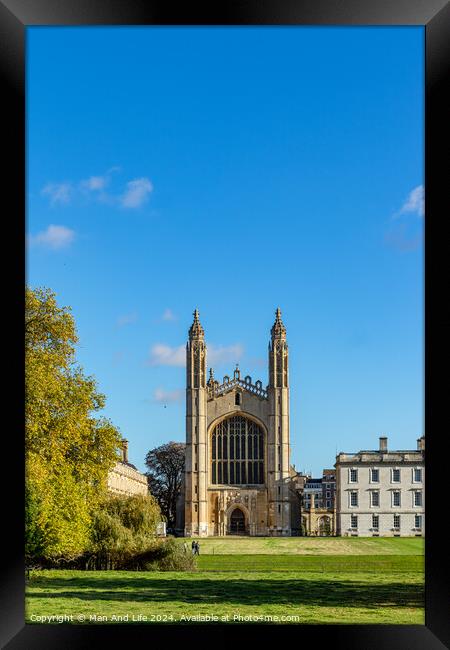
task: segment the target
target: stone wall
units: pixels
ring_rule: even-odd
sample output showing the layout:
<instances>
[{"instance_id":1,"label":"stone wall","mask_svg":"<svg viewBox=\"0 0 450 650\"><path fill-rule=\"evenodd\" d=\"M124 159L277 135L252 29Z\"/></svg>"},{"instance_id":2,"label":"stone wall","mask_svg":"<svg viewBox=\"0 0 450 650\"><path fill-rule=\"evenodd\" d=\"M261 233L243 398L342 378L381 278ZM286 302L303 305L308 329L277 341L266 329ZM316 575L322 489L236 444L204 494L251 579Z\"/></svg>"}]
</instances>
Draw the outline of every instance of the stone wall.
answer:
<instances>
[{"instance_id":1,"label":"stone wall","mask_svg":"<svg viewBox=\"0 0 450 650\"><path fill-rule=\"evenodd\" d=\"M317 509L313 508L311 509L302 511L302 517L303 533L307 536L335 536L335 511L328 509Z\"/></svg>"},{"instance_id":2,"label":"stone wall","mask_svg":"<svg viewBox=\"0 0 450 650\"><path fill-rule=\"evenodd\" d=\"M222 417L242 414L247 417L252 416L263 423L267 430L270 426L269 417L269 403L267 399L254 395L243 390L241 393L241 405L235 405L235 391L231 391L223 395L208 400L207 405L207 428L211 431L211 425L217 422Z\"/></svg>"}]
</instances>

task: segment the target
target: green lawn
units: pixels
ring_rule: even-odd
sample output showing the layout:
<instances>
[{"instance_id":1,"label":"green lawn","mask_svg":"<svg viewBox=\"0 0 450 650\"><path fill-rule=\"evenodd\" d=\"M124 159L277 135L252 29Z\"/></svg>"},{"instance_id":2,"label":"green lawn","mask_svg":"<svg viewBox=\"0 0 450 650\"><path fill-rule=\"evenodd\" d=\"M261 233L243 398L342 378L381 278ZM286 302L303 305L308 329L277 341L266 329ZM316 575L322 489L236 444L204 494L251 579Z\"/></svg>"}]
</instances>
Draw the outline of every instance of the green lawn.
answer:
<instances>
[{"instance_id":1,"label":"green lawn","mask_svg":"<svg viewBox=\"0 0 450 650\"><path fill-rule=\"evenodd\" d=\"M188 617L217 617L217 622L234 622L235 615L247 622L294 623L363 623L424 624L424 572L423 539L390 539L292 538L284 540L243 538L228 540L202 539L197 572L127 572L115 571L95 572L52 570L33 572L27 586L26 614L28 623L40 623L43 616L73 616L72 623L149 622L166 623L189 622ZM253 553L240 553L241 548L252 549Z\"/></svg>"},{"instance_id":2,"label":"green lawn","mask_svg":"<svg viewBox=\"0 0 450 650\"><path fill-rule=\"evenodd\" d=\"M384 572L385 573L409 573L415 571L421 576L424 571L424 557L420 555L382 555L378 556L370 555L345 556L341 555L276 555L238 555L234 554L226 555L203 555L198 558L198 570L203 571L257 571L261 572L286 571L298 573L312 572L343 573L347 574Z\"/></svg>"},{"instance_id":3,"label":"green lawn","mask_svg":"<svg viewBox=\"0 0 450 650\"><path fill-rule=\"evenodd\" d=\"M420 555L424 554L424 539L413 537L409 538L339 537L292 537L280 538L264 537L260 538L240 537L224 537L199 539L201 554L265 554L289 554L296 555L300 554L321 555ZM190 540L178 539L180 545L186 541L190 546Z\"/></svg>"}]
</instances>

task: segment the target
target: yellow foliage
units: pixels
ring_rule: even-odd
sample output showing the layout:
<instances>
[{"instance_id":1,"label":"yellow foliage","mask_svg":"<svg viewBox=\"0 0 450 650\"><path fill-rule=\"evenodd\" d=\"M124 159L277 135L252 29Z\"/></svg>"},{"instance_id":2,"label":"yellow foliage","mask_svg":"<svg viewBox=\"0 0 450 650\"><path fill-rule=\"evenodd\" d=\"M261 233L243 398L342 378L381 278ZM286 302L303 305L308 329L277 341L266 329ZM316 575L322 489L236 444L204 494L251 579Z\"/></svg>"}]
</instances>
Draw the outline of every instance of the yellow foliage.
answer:
<instances>
[{"instance_id":1,"label":"yellow foliage","mask_svg":"<svg viewBox=\"0 0 450 650\"><path fill-rule=\"evenodd\" d=\"M88 543L93 509L105 493L108 470L114 466L121 437L118 431L109 420L94 415L105 404L105 398L98 390L94 378L86 376L75 362L75 346L77 339L74 320L68 308L59 308L54 293L44 289L26 289L26 439L27 481L32 489L33 501L31 528L39 537L44 557L74 557L84 551Z\"/></svg>"}]
</instances>

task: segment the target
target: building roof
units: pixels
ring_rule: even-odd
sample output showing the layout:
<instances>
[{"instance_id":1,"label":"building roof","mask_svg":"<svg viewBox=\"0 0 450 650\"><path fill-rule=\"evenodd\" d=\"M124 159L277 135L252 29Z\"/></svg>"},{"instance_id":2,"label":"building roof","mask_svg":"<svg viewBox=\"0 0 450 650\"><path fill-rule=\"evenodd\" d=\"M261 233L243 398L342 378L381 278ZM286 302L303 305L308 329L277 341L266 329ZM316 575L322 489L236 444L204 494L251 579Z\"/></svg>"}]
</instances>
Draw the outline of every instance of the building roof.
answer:
<instances>
[{"instance_id":1,"label":"building roof","mask_svg":"<svg viewBox=\"0 0 450 650\"><path fill-rule=\"evenodd\" d=\"M122 460L117 461L122 465L124 465L133 469L137 471L142 474L137 468L135 465L129 462L126 462Z\"/></svg>"},{"instance_id":2,"label":"building roof","mask_svg":"<svg viewBox=\"0 0 450 650\"><path fill-rule=\"evenodd\" d=\"M420 462L424 460L424 452L421 450L391 450L387 451L373 450L360 450L359 452L353 453L340 452L336 457L336 464L341 463L366 462L373 462L375 461L380 463L387 462Z\"/></svg>"}]
</instances>

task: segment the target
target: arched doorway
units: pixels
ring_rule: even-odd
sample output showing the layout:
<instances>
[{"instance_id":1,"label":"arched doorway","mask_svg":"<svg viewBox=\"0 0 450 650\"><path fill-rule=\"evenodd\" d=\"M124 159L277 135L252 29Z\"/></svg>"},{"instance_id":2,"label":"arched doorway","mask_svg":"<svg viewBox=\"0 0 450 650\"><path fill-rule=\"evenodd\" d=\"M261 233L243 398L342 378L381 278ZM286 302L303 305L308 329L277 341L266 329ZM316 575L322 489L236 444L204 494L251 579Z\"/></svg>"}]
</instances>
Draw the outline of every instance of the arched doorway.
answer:
<instances>
[{"instance_id":1,"label":"arched doorway","mask_svg":"<svg viewBox=\"0 0 450 650\"><path fill-rule=\"evenodd\" d=\"M319 519L319 536L330 536L331 534L331 524L330 519L328 516L324 516Z\"/></svg>"},{"instance_id":2,"label":"arched doorway","mask_svg":"<svg viewBox=\"0 0 450 650\"><path fill-rule=\"evenodd\" d=\"M244 512L238 507L232 511L230 519L230 525L229 530L230 534L239 535L243 535L246 533L245 518Z\"/></svg>"}]
</instances>

